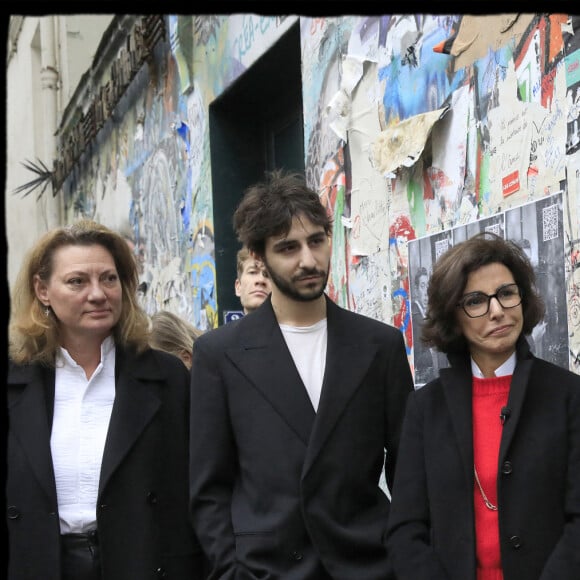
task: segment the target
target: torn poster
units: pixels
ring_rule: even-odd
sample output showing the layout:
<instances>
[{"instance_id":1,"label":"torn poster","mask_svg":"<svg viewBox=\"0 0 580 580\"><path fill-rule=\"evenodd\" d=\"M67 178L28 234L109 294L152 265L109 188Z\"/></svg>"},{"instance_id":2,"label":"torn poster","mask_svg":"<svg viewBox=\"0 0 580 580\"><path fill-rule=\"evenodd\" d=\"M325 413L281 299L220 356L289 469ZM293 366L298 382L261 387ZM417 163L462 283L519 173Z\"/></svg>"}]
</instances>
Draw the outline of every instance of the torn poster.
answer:
<instances>
[{"instance_id":1,"label":"torn poster","mask_svg":"<svg viewBox=\"0 0 580 580\"><path fill-rule=\"evenodd\" d=\"M372 148L373 162L376 169L386 177L394 177L395 172L402 167L410 167L415 164L422 153L428 138L435 123L441 119L446 114L450 107L447 105L440 109L411 117L381 132L375 141Z\"/></svg>"}]
</instances>

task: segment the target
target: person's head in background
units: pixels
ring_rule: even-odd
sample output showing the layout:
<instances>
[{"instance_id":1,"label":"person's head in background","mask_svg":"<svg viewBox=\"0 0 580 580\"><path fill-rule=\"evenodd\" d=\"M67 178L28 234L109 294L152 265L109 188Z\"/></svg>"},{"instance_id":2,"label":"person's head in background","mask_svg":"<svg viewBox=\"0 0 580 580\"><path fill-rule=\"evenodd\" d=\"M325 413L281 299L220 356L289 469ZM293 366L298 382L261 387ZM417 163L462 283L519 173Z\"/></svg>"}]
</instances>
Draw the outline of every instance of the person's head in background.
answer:
<instances>
[{"instance_id":1,"label":"person's head in background","mask_svg":"<svg viewBox=\"0 0 580 580\"><path fill-rule=\"evenodd\" d=\"M414 281L416 290L415 299L421 306L424 310L427 305L427 292L428 288L429 276L427 271L425 267L420 267L415 275Z\"/></svg>"},{"instance_id":2,"label":"person's head in background","mask_svg":"<svg viewBox=\"0 0 580 580\"><path fill-rule=\"evenodd\" d=\"M245 314L247 314L260 306L271 292L271 283L266 269L263 263L252 255L247 248L244 247L237 252L237 277L235 281L235 292L239 299Z\"/></svg>"},{"instance_id":3,"label":"person's head in background","mask_svg":"<svg viewBox=\"0 0 580 580\"><path fill-rule=\"evenodd\" d=\"M191 369L193 344L198 337L202 334L202 331L196 328L188 322L171 312L162 309L151 316L151 322L152 326L150 343L153 348L167 352L176 356L181 359L188 369Z\"/></svg>"}]
</instances>

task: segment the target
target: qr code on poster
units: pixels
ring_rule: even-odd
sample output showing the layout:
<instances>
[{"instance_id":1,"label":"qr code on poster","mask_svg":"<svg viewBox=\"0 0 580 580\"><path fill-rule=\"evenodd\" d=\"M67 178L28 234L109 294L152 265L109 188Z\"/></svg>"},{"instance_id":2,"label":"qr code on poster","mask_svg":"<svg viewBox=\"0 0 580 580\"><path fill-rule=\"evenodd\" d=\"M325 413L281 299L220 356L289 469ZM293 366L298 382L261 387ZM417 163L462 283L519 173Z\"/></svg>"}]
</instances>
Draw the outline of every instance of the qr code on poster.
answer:
<instances>
[{"instance_id":1,"label":"qr code on poster","mask_svg":"<svg viewBox=\"0 0 580 580\"><path fill-rule=\"evenodd\" d=\"M557 203L547 207L542 210L542 220L543 242L555 239L559 237L558 216L559 218Z\"/></svg>"},{"instance_id":2,"label":"qr code on poster","mask_svg":"<svg viewBox=\"0 0 580 580\"><path fill-rule=\"evenodd\" d=\"M450 247L449 240L450 239L445 238L435 242L435 260L438 260L440 256L444 254L449 248Z\"/></svg>"}]
</instances>

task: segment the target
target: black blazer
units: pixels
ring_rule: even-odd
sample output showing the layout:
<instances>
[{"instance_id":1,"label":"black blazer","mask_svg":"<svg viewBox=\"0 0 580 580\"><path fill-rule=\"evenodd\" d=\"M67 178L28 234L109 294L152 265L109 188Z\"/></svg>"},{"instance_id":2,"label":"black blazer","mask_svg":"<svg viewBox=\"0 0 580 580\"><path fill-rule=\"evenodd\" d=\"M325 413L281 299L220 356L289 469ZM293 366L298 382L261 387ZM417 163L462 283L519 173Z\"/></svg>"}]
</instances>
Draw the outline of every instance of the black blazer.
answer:
<instances>
[{"instance_id":1,"label":"black blazer","mask_svg":"<svg viewBox=\"0 0 580 580\"><path fill-rule=\"evenodd\" d=\"M502 566L505 580L578 580L580 576L580 379L579 375L532 356L523 337L518 344L517 362L511 385L508 406L511 412L503 427L499 456L497 485ZM469 356L449 368L441 370L440 377L412 394L409 398L402 434L389 523L388 544L398 580L476 580L473 494L474 490L472 422L472 377Z\"/></svg>"},{"instance_id":2,"label":"black blazer","mask_svg":"<svg viewBox=\"0 0 580 580\"><path fill-rule=\"evenodd\" d=\"M386 580L389 571L384 538L390 502L378 485L387 448L386 479L391 485L405 400L412 387L412 378L401 333L393 327L338 307L327 298L328 340L326 366L318 412L313 407L283 338L269 298L253 313L203 335L194 344L192 375L191 452L191 495L194 526L212 565L212 579L254 579L319 580L330 577L347 580Z\"/></svg>"},{"instance_id":3,"label":"black blazer","mask_svg":"<svg viewBox=\"0 0 580 580\"><path fill-rule=\"evenodd\" d=\"M116 394L103 457L98 496L97 520L104 579L109 580L142 580L163 578L185 580L200 579L202 553L193 533L188 514L188 440L189 372L180 360L163 352L150 350L138 356L116 348ZM6 489L9 556L8 580L60 580L60 535L56 488L50 449L50 436L54 395L54 371L35 365L20 366L11 364L8 377L8 405L9 425L7 455L7 482Z\"/></svg>"}]
</instances>

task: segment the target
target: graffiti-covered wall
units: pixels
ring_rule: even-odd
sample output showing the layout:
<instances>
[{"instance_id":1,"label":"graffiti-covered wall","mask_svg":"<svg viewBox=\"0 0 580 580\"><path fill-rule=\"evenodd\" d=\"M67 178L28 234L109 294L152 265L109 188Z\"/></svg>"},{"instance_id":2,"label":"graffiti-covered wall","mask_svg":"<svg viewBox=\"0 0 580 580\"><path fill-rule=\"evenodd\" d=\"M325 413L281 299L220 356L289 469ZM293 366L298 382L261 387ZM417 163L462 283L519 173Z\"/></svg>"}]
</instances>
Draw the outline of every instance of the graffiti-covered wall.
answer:
<instances>
[{"instance_id":1,"label":"graffiti-covered wall","mask_svg":"<svg viewBox=\"0 0 580 580\"><path fill-rule=\"evenodd\" d=\"M418 315L410 308L420 291L413 281L425 269L427 280L438 251L475 230L490 227L511 238L528 241L551 304L542 334L549 339L545 356L580 372L579 224L580 184L580 35L578 17L560 14L338 16L334 17L235 15L165 16L166 33L128 89L94 144L64 183L68 221L87 214L124 231L141 262L142 300L149 312L168 307L204 330L217 326L209 124L209 106L298 20L300 26L306 177L334 218L333 249L328 293L338 304L397 326L404 335L411 363L415 356ZM417 351L416 384L424 381Z\"/></svg>"},{"instance_id":2,"label":"graffiti-covered wall","mask_svg":"<svg viewBox=\"0 0 580 580\"><path fill-rule=\"evenodd\" d=\"M150 314L162 308L177 312L203 331L218 326L217 310L208 114L209 104L233 82L295 21L297 17L267 17L248 14L232 16L165 16L165 36L158 42L150 59L135 77L111 117L98 133L97 141L84 156L64 184L68 222L82 216L96 219L123 232L141 264L141 301ZM108 79L103 77L99 83L106 86ZM124 48L116 56L122 60Z\"/></svg>"}]
</instances>

